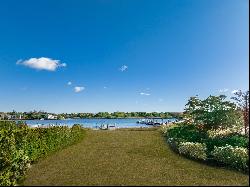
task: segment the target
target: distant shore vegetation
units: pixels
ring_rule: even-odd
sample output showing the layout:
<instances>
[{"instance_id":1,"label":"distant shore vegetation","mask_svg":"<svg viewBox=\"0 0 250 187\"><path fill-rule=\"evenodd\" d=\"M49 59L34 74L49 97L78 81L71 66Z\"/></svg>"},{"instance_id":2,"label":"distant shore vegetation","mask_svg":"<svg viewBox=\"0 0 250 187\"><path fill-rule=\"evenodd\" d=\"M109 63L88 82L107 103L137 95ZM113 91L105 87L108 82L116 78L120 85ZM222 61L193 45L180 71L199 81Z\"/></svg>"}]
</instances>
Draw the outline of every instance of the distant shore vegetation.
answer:
<instances>
[{"instance_id":1,"label":"distant shore vegetation","mask_svg":"<svg viewBox=\"0 0 250 187\"><path fill-rule=\"evenodd\" d=\"M21 112L17 112L13 110L12 112L8 112L4 113L5 112L0 112L0 120L27 120L52 119L65 119L72 118L70 119L85 118L105 118L109 119L124 118L141 118L151 117L172 118L182 118L182 112L114 112L110 113L108 112L88 113L59 113L61 114L50 113L43 111L39 111Z\"/></svg>"}]
</instances>

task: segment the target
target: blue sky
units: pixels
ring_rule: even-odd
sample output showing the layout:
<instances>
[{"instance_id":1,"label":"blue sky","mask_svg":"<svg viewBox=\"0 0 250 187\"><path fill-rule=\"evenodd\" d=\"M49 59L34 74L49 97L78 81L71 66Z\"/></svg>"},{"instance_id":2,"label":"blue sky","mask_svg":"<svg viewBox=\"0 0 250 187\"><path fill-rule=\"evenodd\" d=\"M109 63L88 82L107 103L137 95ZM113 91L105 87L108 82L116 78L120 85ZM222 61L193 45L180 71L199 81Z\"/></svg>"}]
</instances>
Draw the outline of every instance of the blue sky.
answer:
<instances>
[{"instance_id":1,"label":"blue sky","mask_svg":"<svg viewBox=\"0 0 250 187\"><path fill-rule=\"evenodd\" d=\"M18 111L42 110L58 113L62 112L137 111L182 111L189 97L197 94L202 98L223 93L230 97L232 91L237 89L248 90L249 64L249 31L248 18L249 12L247 0L103 0L69 0L17 1L8 0L0 2L0 111L10 111L14 109Z\"/></svg>"}]
</instances>

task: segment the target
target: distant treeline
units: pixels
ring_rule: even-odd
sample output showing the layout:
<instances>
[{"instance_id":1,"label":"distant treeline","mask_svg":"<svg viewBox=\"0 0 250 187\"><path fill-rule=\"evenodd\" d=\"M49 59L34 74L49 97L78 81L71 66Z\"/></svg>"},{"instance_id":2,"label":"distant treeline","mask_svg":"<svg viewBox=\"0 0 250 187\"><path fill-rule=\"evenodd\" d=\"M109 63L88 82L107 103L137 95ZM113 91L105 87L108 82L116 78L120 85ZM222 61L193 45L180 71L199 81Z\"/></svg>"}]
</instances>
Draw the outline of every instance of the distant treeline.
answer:
<instances>
[{"instance_id":1,"label":"distant treeline","mask_svg":"<svg viewBox=\"0 0 250 187\"><path fill-rule=\"evenodd\" d=\"M20 112L12 111L14 112L0 113L0 119L12 119L10 120L19 119L57 119L78 118L107 118L111 119L116 118L141 118L152 117L171 118L182 118L182 113L180 112L115 112L111 113L107 112L89 113L60 113L62 114L49 113L42 111L21 112Z\"/></svg>"},{"instance_id":2,"label":"distant treeline","mask_svg":"<svg viewBox=\"0 0 250 187\"><path fill-rule=\"evenodd\" d=\"M154 117L170 118L174 117L179 118L182 116L182 113L172 112L159 112L161 113L155 112L148 113L146 112L115 112L111 113L105 112L100 112L98 113L80 113L74 114L76 113L66 114L61 114L59 115L64 115L70 118L137 118Z\"/></svg>"}]
</instances>

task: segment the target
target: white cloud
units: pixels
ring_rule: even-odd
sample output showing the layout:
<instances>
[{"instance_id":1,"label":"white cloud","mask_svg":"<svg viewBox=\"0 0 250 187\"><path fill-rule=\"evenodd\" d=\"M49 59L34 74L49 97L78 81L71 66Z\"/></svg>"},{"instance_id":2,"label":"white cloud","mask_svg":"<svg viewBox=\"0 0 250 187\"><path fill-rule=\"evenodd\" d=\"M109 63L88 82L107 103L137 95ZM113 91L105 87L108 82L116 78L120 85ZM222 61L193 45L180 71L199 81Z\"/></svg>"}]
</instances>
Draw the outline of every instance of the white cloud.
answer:
<instances>
[{"instance_id":1,"label":"white cloud","mask_svg":"<svg viewBox=\"0 0 250 187\"><path fill-rule=\"evenodd\" d=\"M128 66L124 65L122 66L121 66L119 70L122 71L122 72L127 70L128 68Z\"/></svg>"},{"instance_id":2,"label":"white cloud","mask_svg":"<svg viewBox=\"0 0 250 187\"><path fill-rule=\"evenodd\" d=\"M229 89L220 89L219 91L220 93L224 93L229 91Z\"/></svg>"},{"instance_id":3,"label":"white cloud","mask_svg":"<svg viewBox=\"0 0 250 187\"><path fill-rule=\"evenodd\" d=\"M72 82L70 81L66 84L68 85L72 85Z\"/></svg>"},{"instance_id":4,"label":"white cloud","mask_svg":"<svg viewBox=\"0 0 250 187\"><path fill-rule=\"evenodd\" d=\"M234 94L240 90L234 90L230 93Z\"/></svg>"},{"instance_id":5,"label":"white cloud","mask_svg":"<svg viewBox=\"0 0 250 187\"><path fill-rule=\"evenodd\" d=\"M62 67L66 67L66 63L60 63L60 60L54 60L50 58L44 57L40 57L42 58L31 58L27 60L18 60L16 64L18 64L26 66L30 68L41 70L55 71L57 68Z\"/></svg>"},{"instance_id":6,"label":"white cloud","mask_svg":"<svg viewBox=\"0 0 250 187\"><path fill-rule=\"evenodd\" d=\"M76 86L75 88L74 86L74 91L77 93L82 91L86 88L84 87Z\"/></svg>"},{"instance_id":7,"label":"white cloud","mask_svg":"<svg viewBox=\"0 0 250 187\"><path fill-rule=\"evenodd\" d=\"M141 92L140 95L144 95L148 96L152 94L148 93Z\"/></svg>"}]
</instances>

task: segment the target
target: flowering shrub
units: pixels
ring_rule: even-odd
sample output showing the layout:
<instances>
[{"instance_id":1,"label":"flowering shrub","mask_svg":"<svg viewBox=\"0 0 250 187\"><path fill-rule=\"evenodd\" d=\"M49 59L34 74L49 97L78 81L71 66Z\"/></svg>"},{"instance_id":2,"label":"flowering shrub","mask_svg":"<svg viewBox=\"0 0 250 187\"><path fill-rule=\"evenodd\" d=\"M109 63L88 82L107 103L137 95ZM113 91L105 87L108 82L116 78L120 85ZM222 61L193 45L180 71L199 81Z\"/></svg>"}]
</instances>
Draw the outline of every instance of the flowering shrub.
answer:
<instances>
[{"instance_id":1,"label":"flowering shrub","mask_svg":"<svg viewBox=\"0 0 250 187\"><path fill-rule=\"evenodd\" d=\"M168 144L174 149L178 149L178 152L193 158L201 160L206 160L206 162L215 161L243 170L248 170L249 133L245 134L248 129L245 129L247 124L243 125L243 117L240 110L238 110L236 104L225 100L226 96L225 95L215 96L210 95L206 100L200 100L197 96L191 97L186 105L185 112L185 122L179 124L173 128L164 128L164 134L168 140Z\"/></svg>"},{"instance_id":2,"label":"flowering shrub","mask_svg":"<svg viewBox=\"0 0 250 187\"><path fill-rule=\"evenodd\" d=\"M188 102L185 106L185 113L193 119L194 123L195 124L200 126L201 130L205 131L222 127L232 127L233 125L237 125L242 124L242 116L240 112L238 112L236 104L232 102L225 100L227 96L223 95L215 96L210 95L209 97L204 100L199 99L198 96L192 97L188 100Z\"/></svg>"},{"instance_id":3,"label":"flowering shrub","mask_svg":"<svg viewBox=\"0 0 250 187\"><path fill-rule=\"evenodd\" d=\"M223 129L221 128L213 130L208 130L207 133L210 138L214 138L223 137L233 134L241 134L240 132L240 128L236 126L232 128L225 128Z\"/></svg>"},{"instance_id":4,"label":"flowering shrub","mask_svg":"<svg viewBox=\"0 0 250 187\"><path fill-rule=\"evenodd\" d=\"M215 147L221 147L227 145L227 144L233 146L237 146L245 148L249 147L249 139L246 137L242 135L238 134L230 134L230 135L219 137L209 138L204 140L204 143L206 143L208 151L209 152L213 151Z\"/></svg>"},{"instance_id":5,"label":"flowering shrub","mask_svg":"<svg viewBox=\"0 0 250 187\"><path fill-rule=\"evenodd\" d=\"M178 149L180 154L187 155L189 157L200 160L206 160L207 156L206 155L206 144L202 143L186 142L181 142Z\"/></svg>"},{"instance_id":6,"label":"flowering shrub","mask_svg":"<svg viewBox=\"0 0 250 187\"><path fill-rule=\"evenodd\" d=\"M230 166L239 170L243 170L246 171L248 170L249 158L248 149L246 148L239 147L235 146L227 145L226 146L220 147L215 147L214 151L212 151L212 154L215 160L222 163Z\"/></svg>"}]
</instances>

